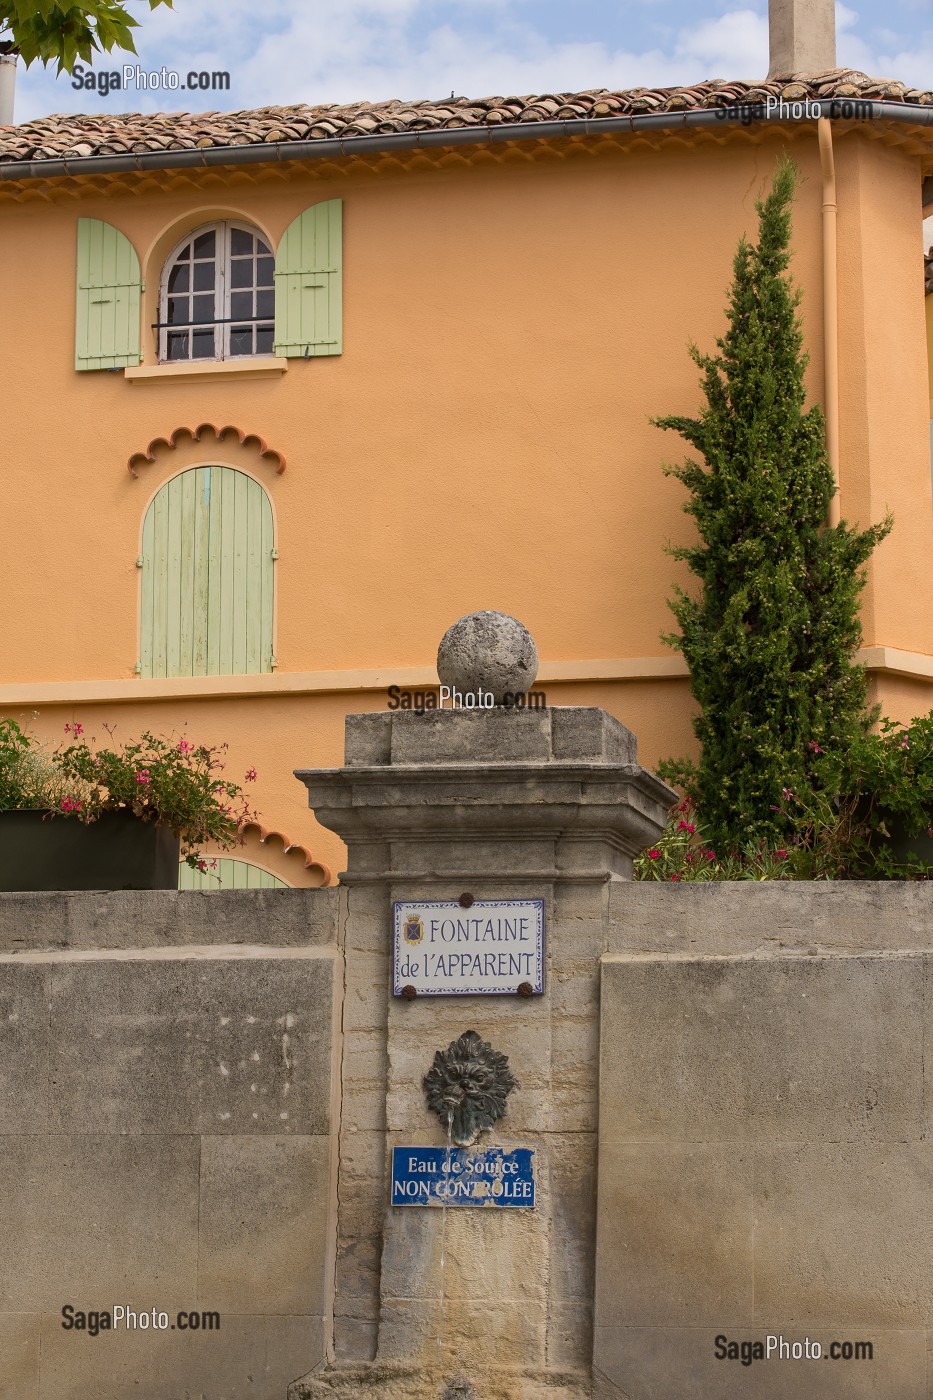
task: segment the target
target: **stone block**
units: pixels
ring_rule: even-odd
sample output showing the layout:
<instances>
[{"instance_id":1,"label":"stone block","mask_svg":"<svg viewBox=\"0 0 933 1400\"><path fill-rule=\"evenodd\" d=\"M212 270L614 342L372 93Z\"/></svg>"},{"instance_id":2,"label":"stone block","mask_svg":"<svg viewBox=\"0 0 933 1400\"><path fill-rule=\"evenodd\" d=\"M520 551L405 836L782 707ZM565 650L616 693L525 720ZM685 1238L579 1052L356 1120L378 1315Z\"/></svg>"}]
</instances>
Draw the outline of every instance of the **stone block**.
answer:
<instances>
[{"instance_id":1,"label":"stone block","mask_svg":"<svg viewBox=\"0 0 933 1400\"><path fill-rule=\"evenodd\" d=\"M17 962L15 958L0 959L0 1134L37 1133L46 1131L48 1127L49 1030L49 1007L51 980L49 964Z\"/></svg>"},{"instance_id":2,"label":"stone block","mask_svg":"<svg viewBox=\"0 0 933 1400\"><path fill-rule=\"evenodd\" d=\"M438 1299L442 1294L449 1300L484 1302L497 1298L504 1308L523 1308L529 1299L544 1299L548 1293L547 1256L548 1219L541 1211L459 1207L443 1209L414 1207L393 1209L387 1217L382 1264L382 1300L403 1298Z\"/></svg>"},{"instance_id":3,"label":"stone block","mask_svg":"<svg viewBox=\"0 0 933 1400\"><path fill-rule=\"evenodd\" d=\"M789 1326L924 1328L933 1324L933 1216L929 1207L933 1188L933 1143L858 1143L760 1146L755 1149L755 1321L769 1326L778 1318Z\"/></svg>"},{"instance_id":4,"label":"stone block","mask_svg":"<svg viewBox=\"0 0 933 1400\"><path fill-rule=\"evenodd\" d=\"M547 1331L546 1304L543 1299L526 1299L521 1306L505 1306L496 1300L479 1302L445 1298L444 1300L392 1299L384 1300L379 1331L379 1357L385 1361L417 1361L442 1367L451 1375L469 1375L471 1367L500 1367L539 1366L544 1363Z\"/></svg>"},{"instance_id":5,"label":"stone block","mask_svg":"<svg viewBox=\"0 0 933 1400\"><path fill-rule=\"evenodd\" d=\"M549 1364L559 1370L570 1369L588 1371L592 1361L593 1343L592 1302L561 1302L550 1298L548 1308L547 1331L547 1352Z\"/></svg>"},{"instance_id":6,"label":"stone block","mask_svg":"<svg viewBox=\"0 0 933 1400\"><path fill-rule=\"evenodd\" d=\"M598 1242L596 1265L596 1325L601 1327L688 1325L752 1324L753 1297L757 1300L753 1266L754 1205L752 1152L737 1146L690 1144L627 1144L599 1143Z\"/></svg>"},{"instance_id":7,"label":"stone block","mask_svg":"<svg viewBox=\"0 0 933 1400\"><path fill-rule=\"evenodd\" d=\"M66 1302L85 1309L110 1307L115 1300L137 1307L185 1307L197 1298L198 1138L178 1136L105 1136L87 1135L0 1137L0 1179L5 1183L0 1198L0 1311L58 1311Z\"/></svg>"},{"instance_id":8,"label":"stone block","mask_svg":"<svg viewBox=\"0 0 933 1400\"><path fill-rule=\"evenodd\" d=\"M815 1359L755 1361L742 1365L741 1343L765 1343L767 1333L764 1328L752 1331L730 1324L726 1318L721 1326L670 1328L597 1327L594 1342L594 1362L597 1379L593 1400L728 1400L928 1400L924 1331L817 1331L776 1324L772 1334L789 1342L810 1340L828 1348L833 1341L869 1341L874 1349L872 1360L826 1361L826 1353ZM717 1358L716 1336L739 1343L740 1359Z\"/></svg>"},{"instance_id":9,"label":"stone block","mask_svg":"<svg viewBox=\"0 0 933 1400\"><path fill-rule=\"evenodd\" d=\"M549 711L552 733L552 755L555 762L591 762L622 765L637 763L637 743L635 735L606 711L593 707L558 706Z\"/></svg>"},{"instance_id":10,"label":"stone block","mask_svg":"<svg viewBox=\"0 0 933 1400\"><path fill-rule=\"evenodd\" d=\"M329 1139L322 1137L279 1137L263 1134L245 1137L228 1135L202 1138L198 1238L199 1304L225 1313L324 1316L326 1281L329 1274L331 1199Z\"/></svg>"},{"instance_id":11,"label":"stone block","mask_svg":"<svg viewBox=\"0 0 933 1400\"><path fill-rule=\"evenodd\" d=\"M298 1316L281 1317L229 1315L222 1315L220 1331L105 1331L92 1340L84 1334L62 1331L58 1316L42 1319L42 1378L37 1400L167 1400L208 1397L219 1400L283 1400L290 1382L325 1361L321 1318Z\"/></svg>"},{"instance_id":12,"label":"stone block","mask_svg":"<svg viewBox=\"0 0 933 1400\"><path fill-rule=\"evenodd\" d=\"M933 950L933 883L900 881L870 882L727 882L666 884L652 881L613 885L610 889L610 945L613 951L730 956L762 952L879 951Z\"/></svg>"},{"instance_id":13,"label":"stone block","mask_svg":"<svg viewBox=\"0 0 933 1400\"><path fill-rule=\"evenodd\" d=\"M274 945L281 948L331 945L336 942L336 917L340 892L334 888L315 889L211 891L116 891L36 893L0 893L0 952L122 949L137 948L175 948L199 946Z\"/></svg>"},{"instance_id":14,"label":"stone block","mask_svg":"<svg viewBox=\"0 0 933 1400\"><path fill-rule=\"evenodd\" d=\"M347 715L345 722L345 766L362 767L383 765L390 763L392 726L393 715L389 711Z\"/></svg>"},{"instance_id":15,"label":"stone block","mask_svg":"<svg viewBox=\"0 0 933 1400\"><path fill-rule=\"evenodd\" d=\"M113 959L58 963L53 973L50 1121L58 1131L96 1132L325 1133L330 1116L333 962L329 956L306 957Z\"/></svg>"},{"instance_id":16,"label":"stone block","mask_svg":"<svg viewBox=\"0 0 933 1400\"><path fill-rule=\"evenodd\" d=\"M920 958L840 957L818 959L786 957L769 959L606 960L602 967L601 1132L604 1140L794 1141L920 1138L922 1128L923 1042L923 970Z\"/></svg>"},{"instance_id":17,"label":"stone block","mask_svg":"<svg viewBox=\"0 0 933 1400\"><path fill-rule=\"evenodd\" d=\"M396 765L430 765L450 763L547 762L551 756L550 711L490 710L432 710L420 715L410 712L395 712L391 717L391 764Z\"/></svg>"},{"instance_id":18,"label":"stone block","mask_svg":"<svg viewBox=\"0 0 933 1400\"><path fill-rule=\"evenodd\" d=\"M566 1132L548 1135L546 1152L540 1153L540 1172L547 1171L551 1218L549 1249L548 1295L552 1304L571 1302L591 1308L594 1291L596 1220L597 1146L595 1133Z\"/></svg>"},{"instance_id":19,"label":"stone block","mask_svg":"<svg viewBox=\"0 0 933 1400\"><path fill-rule=\"evenodd\" d=\"M40 1314L25 1312L0 1313L0 1392L5 1400L36 1400L39 1394Z\"/></svg>"}]
</instances>

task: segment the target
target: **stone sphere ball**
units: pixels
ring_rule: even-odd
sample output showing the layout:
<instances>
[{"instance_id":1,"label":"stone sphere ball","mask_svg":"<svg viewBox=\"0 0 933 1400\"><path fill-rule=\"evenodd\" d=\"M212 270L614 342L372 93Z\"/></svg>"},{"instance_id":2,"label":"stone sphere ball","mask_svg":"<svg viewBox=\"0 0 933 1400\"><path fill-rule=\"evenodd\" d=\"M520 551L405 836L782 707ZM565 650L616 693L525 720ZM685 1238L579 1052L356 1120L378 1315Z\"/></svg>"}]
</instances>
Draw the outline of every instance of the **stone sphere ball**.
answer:
<instances>
[{"instance_id":1,"label":"stone sphere ball","mask_svg":"<svg viewBox=\"0 0 933 1400\"><path fill-rule=\"evenodd\" d=\"M463 616L449 628L442 639L438 650L437 669L441 684L461 693L491 692L496 705L501 705L506 694L530 691L537 676L538 656L533 638L523 624L513 617L497 611L483 610Z\"/></svg>"}]
</instances>

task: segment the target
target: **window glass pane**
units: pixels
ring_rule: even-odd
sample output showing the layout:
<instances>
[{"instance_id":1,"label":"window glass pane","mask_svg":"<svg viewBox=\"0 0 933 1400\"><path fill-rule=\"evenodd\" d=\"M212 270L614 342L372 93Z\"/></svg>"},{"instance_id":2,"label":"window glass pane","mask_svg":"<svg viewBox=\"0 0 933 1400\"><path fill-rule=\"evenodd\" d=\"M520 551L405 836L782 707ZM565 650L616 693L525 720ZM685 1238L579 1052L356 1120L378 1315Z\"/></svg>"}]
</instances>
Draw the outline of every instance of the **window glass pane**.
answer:
<instances>
[{"instance_id":1,"label":"window glass pane","mask_svg":"<svg viewBox=\"0 0 933 1400\"><path fill-rule=\"evenodd\" d=\"M252 327L233 326L230 333L230 352L232 356L253 354L252 345Z\"/></svg>"},{"instance_id":2,"label":"window glass pane","mask_svg":"<svg viewBox=\"0 0 933 1400\"><path fill-rule=\"evenodd\" d=\"M168 298L167 322L172 323L187 323L189 319L189 300L187 296L176 296Z\"/></svg>"},{"instance_id":3,"label":"window glass pane","mask_svg":"<svg viewBox=\"0 0 933 1400\"><path fill-rule=\"evenodd\" d=\"M216 276L215 265L213 261L194 264L194 291L201 291L214 290Z\"/></svg>"},{"instance_id":4,"label":"window glass pane","mask_svg":"<svg viewBox=\"0 0 933 1400\"><path fill-rule=\"evenodd\" d=\"M262 257L258 259L257 270L257 285L264 287L272 287L274 284L274 259L270 257Z\"/></svg>"},{"instance_id":5,"label":"window glass pane","mask_svg":"<svg viewBox=\"0 0 933 1400\"><path fill-rule=\"evenodd\" d=\"M251 317L253 313L253 293L249 291L245 292L240 291L231 294L230 303L230 311L231 317Z\"/></svg>"},{"instance_id":6,"label":"window glass pane","mask_svg":"<svg viewBox=\"0 0 933 1400\"><path fill-rule=\"evenodd\" d=\"M169 332L167 339L168 357L169 361L188 359L188 332Z\"/></svg>"},{"instance_id":7,"label":"window glass pane","mask_svg":"<svg viewBox=\"0 0 933 1400\"><path fill-rule=\"evenodd\" d=\"M214 231L210 231L202 234L194 240L194 256L204 258L208 257L213 258L215 255L215 250L216 236Z\"/></svg>"},{"instance_id":8,"label":"window glass pane","mask_svg":"<svg viewBox=\"0 0 933 1400\"><path fill-rule=\"evenodd\" d=\"M199 324L206 324L213 323L215 319L214 296L210 295L197 295L192 298L193 308L192 321Z\"/></svg>"},{"instance_id":9,"label":"window glass pane","mask_svg":"<svg viewBox=\"0 0 933 1400\"><path fill-rule=\"evenodd\" d=\"M256 252L262 254L268 255L272 252L262 239L257 237L255 240Z\"/></svg>"},{"instance_id":10,"label":"window glass pane","mask_svg":"<svg viewBox=\"0 0 933 1400\"><path fill-rule=\"evenodd\" d=\"M254 264L252 258L246 259L233 259L231 266L231 286L236 287L251 287L253 283L253 276Z\"/></svg>"},{"instance_id":11,"label":"window glass pane","mask_svg":"<svg viewBox=\"0 0 933 1400\"><path fill-rule=\"evenodd\" d=\"M190 243L180 250L177 256L179 261L190 259L191 255L191 245Z\"/></svg>"},{"instance_id":12,"label":"window glass pane","mask_svg":"<svg viewBox=\"0 0 933 1400\"><path fill-rule=\"evenodd\" d=\"M214 346L215 337L213 327L209 331L197 330L192 333L193 344L192 349L192 358L213 358L215 353Z\"/></svg>"},{"instance_id":13,"label":"window glass pane","mask_svg":"<svg viewBox=\"0 0 933 1400\"><path fill-rule=\"evenodd\" d=\"M189 265L185 263L178 263L172 269L169 275L168 282L168 292L186 292L189 288Z\"/></svg>"},{"instance_id":14,"label":"window glass pane","mask_svg":"<svg viewBox=\"0 0 933 1400\"><path fill-rule=\"evenodd\" d=\"M233 255L244 254L252 254L255 241L253 235L241 229L235 228L231 231L231 250Z\"/></svg>"},{"instance_id":15,"label":"window glass pane","mask_svg":"<svg viewBox=\"0 0 933 1400\"><path fill-rule=\"evenodd\" d=\"M259 316L272 318L274 315L274 294L272 290L258 291L256 311Z\"/></svg>"},{"instance_id":16,"label":"window glass pane","mask_svg":"<svg viewBox=\"0 0 933 1400\"><path fill-rule=\"evenodd\" d=\"M258 328L256 332L256 353L260 355L271 355L273 351L273 346L274 332L272 327L267 328Z\"/></svg>"}]
</instances>

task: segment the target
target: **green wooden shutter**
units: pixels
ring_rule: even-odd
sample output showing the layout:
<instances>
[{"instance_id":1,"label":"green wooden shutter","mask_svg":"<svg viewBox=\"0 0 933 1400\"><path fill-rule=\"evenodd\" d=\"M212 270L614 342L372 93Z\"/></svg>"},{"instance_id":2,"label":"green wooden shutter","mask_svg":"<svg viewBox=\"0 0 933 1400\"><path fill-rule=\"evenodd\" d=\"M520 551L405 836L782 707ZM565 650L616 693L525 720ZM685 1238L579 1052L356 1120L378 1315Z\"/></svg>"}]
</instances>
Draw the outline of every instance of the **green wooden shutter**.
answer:
<instances>
[{"instance_id":1,"label":"green wooden shutter","mask_svg":"<svg viewBox=\"0 0 933 1400\"><path fill-rule=\"evenodd\" d=\"M275 280L275 354L286 358L341 354L342 350L342 200L334 199L310 207L295 219L285 231L276 255Z\"/></svg>"},{"instance_id":2,"label":"green wooden shutter","mask_svg":"<svg viewBox=\"0 0 933 1400\"><path fill-rule=\"evenodd\" d=\"M140 294L142 286L138 256L129 241L116 227L100 220L79 218L77 233L76 350L75 366L78 371L109 369L138 365L140 361Z\"/></svg>"},{"instance_id":3,"label":"green wooden shutter","mask_svg":"<svg viewBox=\"0 0 933 1400\"><path fill-rule=\"evenodd\" d=\"M179 865L179 889L215 889L290 888L286 882L261 868L244 861L228 858L217 858L216 867L212 867L208 856L208 870L204 872L193 869L185 863Z\"/></svg>"},{"instance_id":4,"label":"green wooden shutter","mask_svg":"<svg viewBox=\"0 0 933 1400\"><path fill-rule=\"evenodd\" d=\"M143 525L140 673L148 677L259 673L272 671L274 542L271 503L262 486L244 473L226 467L206 466L189 469L166 483L151 502Z\"/></svg>"}]
</instances>

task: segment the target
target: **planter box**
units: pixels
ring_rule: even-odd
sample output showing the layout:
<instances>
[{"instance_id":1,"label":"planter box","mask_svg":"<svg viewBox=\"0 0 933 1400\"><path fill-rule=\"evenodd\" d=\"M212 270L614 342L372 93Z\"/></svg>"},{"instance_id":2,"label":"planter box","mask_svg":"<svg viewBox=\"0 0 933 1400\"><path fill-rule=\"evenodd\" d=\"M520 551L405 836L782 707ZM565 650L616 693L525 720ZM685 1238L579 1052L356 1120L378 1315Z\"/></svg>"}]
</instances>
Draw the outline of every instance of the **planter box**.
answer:
<instances>
[{"instance_id":1,"label":"planter box","mask_svg":"<svg viewBox=\"0 0 933 1400\"><path fill-rule=\"evenodd\" d=\"M126 810L108 812L89 825L69 816L53 815L37 810L0 811L0 891L176 889L178 885L180 838L166 825L143 822Z\"/></svg>"}]
</instances>

